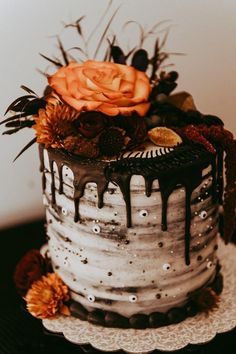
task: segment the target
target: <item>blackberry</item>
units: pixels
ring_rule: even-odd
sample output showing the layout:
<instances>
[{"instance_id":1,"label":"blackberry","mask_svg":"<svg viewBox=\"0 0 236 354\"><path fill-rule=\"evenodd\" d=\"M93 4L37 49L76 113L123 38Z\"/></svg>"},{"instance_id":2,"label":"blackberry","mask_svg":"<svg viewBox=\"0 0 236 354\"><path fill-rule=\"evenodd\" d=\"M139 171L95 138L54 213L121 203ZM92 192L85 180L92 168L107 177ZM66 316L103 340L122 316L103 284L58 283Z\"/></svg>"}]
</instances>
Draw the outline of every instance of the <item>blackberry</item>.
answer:
<instances>
[{"instance_id":1,"label":"blackberry","mask_svg":"<svg viewBox=\"0 0 236 354\"><path fill-rule=\"evenodd\" d=\"M121 151L124 146L125 142L124 139L123 130L120 129L115 127L110 127L106 129L100 134L98 145L99 143L99 149L101 154L105 156L112 156L116 155Z\"/></svg>"}]
</instances>

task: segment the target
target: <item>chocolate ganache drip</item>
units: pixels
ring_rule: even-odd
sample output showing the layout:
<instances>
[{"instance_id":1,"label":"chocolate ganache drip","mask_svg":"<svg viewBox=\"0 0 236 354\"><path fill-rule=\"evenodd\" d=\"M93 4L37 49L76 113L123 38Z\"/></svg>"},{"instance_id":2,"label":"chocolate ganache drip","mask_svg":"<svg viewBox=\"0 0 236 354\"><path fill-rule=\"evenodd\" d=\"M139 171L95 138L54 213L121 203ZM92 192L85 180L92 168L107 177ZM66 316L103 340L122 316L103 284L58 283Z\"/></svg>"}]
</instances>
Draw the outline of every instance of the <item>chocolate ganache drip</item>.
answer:
<instances>
[{"instance_id":1,"label":"chocolate ganache drip","mask_svg":"<svg viewBox=\"0 0 236 354\"><path fill-rule=\"evenodd\" d=\"M153 181L158 179L162 202L162 222L161 227L164 232L168 229L167 216L169 197L175 189L181 186L185 189L185 261L186 265L190 265L190 242L191 236L190 232L191 222L191 198L193 191L202 183L202 171L211 164L212 184L212 196L214 201L221 199L222 185L222 155L217 157L217 165L215 157L200 146L185 146L183 145L165 155L146 159L133 157L129 158L125 158L115 161L103 161L83 159L60 150L52 149L48 149L49 162L51 177L51 184L52 204L56 204L55 195L55 179L53 167L55 163L58 170L59 182L59 186L58 190L59 194L63 194L63 177L62 172L63 166L67 166L72 170L74 177L73 183L74 187L74 203L75 207L74 220L76 223L79 219L79 202L84 193L86 184L90 182L96 183L97 187L98 201L98 208L103 208L103 196L110 182L114 183L119 186L126 205L126 212L127 218L126 222L127 228L132 227L132 221L130 187L130 180L133 175L142 175L145 181L146 195L148 198L152 192ZM41 171L43 171L43 188L45 188L44 163L43 160L43 146L40 146Z\"/></svg>"},{"instance_id":2,"label":"chocolate ganache drip","mask_svg":"<svg viewBox=\"0 0 236 354\"><path fill-rule=\"evenodd\" d=\"M63 195L63 173L62 175L63 166L67 166L72 170L74 178L73 182L74 190L74 201L75 209L74 220L76 223L79 219L79 203L80 199L83 195L86 184L90 182L96 183L97 187L98 201L98 208L103 208L103 197L104 193L107 188L109 181L106 180L104 173L105 164L99 161L90 161L89 166L86 160L82 160L65 152L54 149L47 149L49 159L49 163L51 176L51 188L52 202L53 206L56 202L55 195L55 176L53 167L55 163L58 169L59 181L59 186L58 193ZM40 146L40 152L41 166L40 170L44 171L43 152L43 148L44 147ZM43 172L43 187L45 190L45 176Z\"/></svg>"}]
</instances>

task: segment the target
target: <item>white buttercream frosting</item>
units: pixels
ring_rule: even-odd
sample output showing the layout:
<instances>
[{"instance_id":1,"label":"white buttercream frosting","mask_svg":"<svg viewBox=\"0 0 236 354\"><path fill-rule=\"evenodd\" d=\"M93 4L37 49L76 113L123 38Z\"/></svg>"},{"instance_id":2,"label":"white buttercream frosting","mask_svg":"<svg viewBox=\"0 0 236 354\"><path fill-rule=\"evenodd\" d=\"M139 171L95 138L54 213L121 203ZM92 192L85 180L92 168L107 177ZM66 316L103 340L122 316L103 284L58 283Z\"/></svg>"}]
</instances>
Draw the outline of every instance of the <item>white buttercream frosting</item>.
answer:
<instances>
[{"instance_id":1,"label":"white buttercream frosting","mask_svg":"<svg viewBox=\"0 0 236 354\"><path fill-rule=\"evenodd\" d=\"M117 185L110 182L104 196L104 206L100 210L97 206L97 188L95 183L87 183L83 196L80 201L80 221L74 223L73 178L73 173L67 166L63 166L63 194L58 193L59 182L57 169L55 164L56 207L51 204L51 178L47 154L45 150L45 167L46 187L44 197L47 219L47 231L49 238L49 249L54 269L70 288L72 298L81 303L88 309L95 308L117 312L125 316L130 316L136 313L143 313L148 314L155 311L164 312L171 308L181 306L186 302L190 293L210 282L214 278L217 261L215 247L217 240L216 236L218 231L218 205L214 204L210 194L203 199L199 198L204 188L212 186L212 179L209 175L210 166L204 170L202 182L193 192L191 209L192 213L191 224L190 259L190 265L185 265L185 190L182 186L178 186L169 197L167 217L168 231L161 231L161 225L162 203L158 180L154 180L151 196L146 197L144 180L142 176L134 175L130 181L131 197L132 227L126 228L126 208L122 193Z\"/></svg>"}]
</instances>

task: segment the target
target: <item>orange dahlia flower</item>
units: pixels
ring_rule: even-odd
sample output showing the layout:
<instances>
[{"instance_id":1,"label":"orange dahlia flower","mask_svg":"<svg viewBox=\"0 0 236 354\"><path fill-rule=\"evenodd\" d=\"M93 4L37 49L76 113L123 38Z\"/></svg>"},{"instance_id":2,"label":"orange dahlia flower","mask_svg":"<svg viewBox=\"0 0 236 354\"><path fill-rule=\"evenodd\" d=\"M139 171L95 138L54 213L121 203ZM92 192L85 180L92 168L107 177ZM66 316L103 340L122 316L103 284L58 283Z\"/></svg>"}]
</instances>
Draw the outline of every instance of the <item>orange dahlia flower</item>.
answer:
<instances>
[{"instance_id":1,"label":"orange dahlia flower","mask_svg":"<svg viewBox=\"0 0 236 354\"><path fill-rule=\"evenodd\" d=\"M36 132L37 142L44 144L46 148L50 147L55 148L63 148L63 139L70 135L73 135L74 129L72 122L78 118L79 113L75 110L67 105L63 104L58 101L53 103L49 101L45 109L40 109L37 116L35 117L35 121L36 125L32 125Z\"/></svg>"},{"instance_id":2,"label":"orange dahlia flower","mask_svg":"<svg viewBox=\"0 0 236 354\"><path fill-rule=\"evenodd\" d=\"M79 112L84 111L99 111L109 116L115 116L119 114L124 115L130 115L135 111L141 116L145 115L150 106L148 101L151 90L151 86L147 75L131 66L108 62L102 62L89 60L83 63L79 63L73 62L66 66L61 68L53 75L48 78L49 84L56 93L68 104Z\"/></svg>"},{"instance_id":3,"label":"orange dahlia flower","mask_svg":"<svg viewBox=\"0 0 236 354\"><path fill-rule=\"evenodd\" d=\"M63 303L69 300L69 291L66 285L62 281L57 274L53 273L49 273L45 276L41 276L43 277L39 280L35 281L30 289L27 293L25 297L26 302L28 311L34 316L42 319L49 318L59 313L66 315L70 314L69 308Z\"/></svg>"}]
</instances>

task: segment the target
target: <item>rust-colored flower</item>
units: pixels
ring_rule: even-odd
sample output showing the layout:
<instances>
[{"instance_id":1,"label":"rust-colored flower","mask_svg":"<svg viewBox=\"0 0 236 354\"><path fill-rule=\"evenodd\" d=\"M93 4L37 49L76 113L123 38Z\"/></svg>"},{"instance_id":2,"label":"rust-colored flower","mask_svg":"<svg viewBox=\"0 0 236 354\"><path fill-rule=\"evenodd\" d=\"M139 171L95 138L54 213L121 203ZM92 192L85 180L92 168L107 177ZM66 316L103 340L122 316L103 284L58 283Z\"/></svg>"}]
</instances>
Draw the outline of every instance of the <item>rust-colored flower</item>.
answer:
<instances>
[{"instance_id":1,"label":"rust-colored flower","mask_svg":"<svg viewBox=\"0 0 236 354\"><path fill-rule=\"evenodd\" d=\"M146 139L147 135L147 125L145 120L144 119L140 119L138 115L136 114L131 114L133 115L128 118L130 119L126 119L126 117L121 116L117 117L114 121L116 126L117 126L125 130L127 135L131 140L129 141L133 144L134 143L141 143Z\"/></svg>"},{"instance_id":2,"label":"rust-colored flower","mask_svg":"<svg viewBox=\"0 0 236 354\"><path fill-rule=\"evenodd\" d=\"M49 84L57 94L61 95L61 99L79 112L84 111L99 111L110 116L115 116L119 114L126 115L131 115L131 113L136 112L141 116L144 116L150 107L150 103L148 101L151 90L151 87L147 75L131 66L108 62L102 62L90 60L83 63L79 63L73 62L66 66L61 68L53 75L48 78Z\"/></svg>"},{"instance_id":3,"label":"rust-colored flower","mask_svg":"<svg viewBox=\"0 0 236 354\"><path fill-rule=\"evenodd\" d=\"M78 122L78 130L84 137L89 138L93 138L97 136L105 127L107 119L103 114L99 112L95 112L91 111L92 112L87 112L81 113Z\"/></svg>"},{"instance_id":4,"label":"rust-colored flower","mask_svg":"<svg viewBox=\"0 0 236 354\"><path fill-rule=\"evenodd\" d=\"M55 315L60 313L66 315L70 314L69 308L64 303L69 300L69 291L66 285L62 281L56 273L49 273L45 276L41 276L43 277L39 280L35 281L30 289L27 293L25 297L26 302L28 311L35 317L43 319L52 317Z\"/></svg>"},{"instance_id":5,"label":"rust-colored flower","mask_svg":"<svg viewBox=\"0 0 236 354\"><path fill-rule=\"evenodd\" d=\"M71 107L60 102L54 97L47 105L45 109L40 109L36 118L35 116L35 121L36 125L32 125L36 132L37 142L44 144L46 148L50 147L55 148L63 148L63 139L75 132L75 128L72 123L78 118L79 113Z\"/></svg>"},{"instance_id":6,"label":"rust-colored flower","mask_svg":"<svg viewBox=\"0 0 236 354\"><path fill-rule=\"evenodd\" d=\"M16 287L20 294L25 295L31 286L33 282L41 278L44 273L45 275L45 273L47 269L47 265L45 260L38 250L34 249L28 252L20 261L17 265L13 276Z\"/></svg>"}]
</instances>

